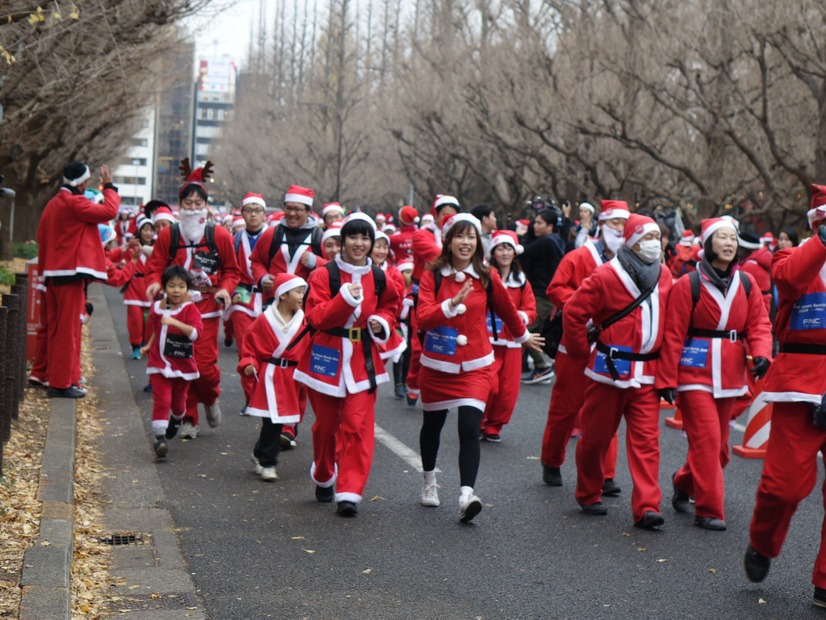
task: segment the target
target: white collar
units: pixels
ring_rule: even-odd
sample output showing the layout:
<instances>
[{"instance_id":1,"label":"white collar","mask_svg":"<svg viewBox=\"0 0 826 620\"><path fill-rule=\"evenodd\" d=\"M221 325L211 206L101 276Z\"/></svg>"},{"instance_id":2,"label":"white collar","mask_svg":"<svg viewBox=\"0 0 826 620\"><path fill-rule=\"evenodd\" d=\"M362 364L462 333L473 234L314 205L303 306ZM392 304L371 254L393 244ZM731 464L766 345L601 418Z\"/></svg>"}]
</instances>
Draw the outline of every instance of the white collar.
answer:
<instances>
[{"instance_id":1,"label":"white collar","mask_svg":"<svg viewBox=\"0 0 826 620\"><path fill-rule=\"evenodd\" d=\"M372 267L372 259L368 257L366 265L360 266L353 265L342 260L338 254L335 259L336 263L341 271L350 274L365 274L371 271Z\"/></svg>"},{"instance_id":2,"label":"white collar","mask_svg":"<svg viewBox=\"0 0 826 620\"><path fill-rule=\"evenodd\" d=\"M443 277L448 277L456 272L452 265L448 264L441 268L441 273ZM464 269L461 271L467 274L474 278L479 279L479 275L478 274L471 263Z\"/></svg>"},{"instance_id":3,"label":"white collar","mask_svg":"<svg viewBox=\"0 0 826 620\"><path fill-rule=\"evenodd\" d=\"M519 288L524 285L526 281L526 277L523 271L517 275L513 270L511 270L508 277L507 281L505 283L506 287L511 288Z\"/></svg>"}]
</instances>

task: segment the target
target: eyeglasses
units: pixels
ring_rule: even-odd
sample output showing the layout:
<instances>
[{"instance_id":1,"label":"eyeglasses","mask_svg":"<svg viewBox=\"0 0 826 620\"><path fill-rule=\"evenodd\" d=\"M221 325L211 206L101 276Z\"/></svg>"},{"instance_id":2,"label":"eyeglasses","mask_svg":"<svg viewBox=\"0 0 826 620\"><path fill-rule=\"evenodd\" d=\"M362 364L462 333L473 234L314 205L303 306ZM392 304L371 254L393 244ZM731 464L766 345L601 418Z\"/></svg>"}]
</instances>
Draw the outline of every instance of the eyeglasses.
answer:
<instances>
[{"instance_id":1,"label":"eyeglasses","mask_svg":"<svg viewBox=\"0 0 826 620\"><path fill-rule=\"evenodd\" d=\"M260 215L264 213L265 213L265 209L259 208L244 208L243 210L242 208L242 213L250 214L255 215Z\"/></svg>"},{"instance_id":2,"label":"eyeglasses","mask_svg":"<svg viewBox=\"0 0 826 620\"><path fill-rule=\"evenodd\" d=\"M307 208L305 207L287 207L284 209L286 213L302 213L307 212Z\"/></svg>"}]
</instances>

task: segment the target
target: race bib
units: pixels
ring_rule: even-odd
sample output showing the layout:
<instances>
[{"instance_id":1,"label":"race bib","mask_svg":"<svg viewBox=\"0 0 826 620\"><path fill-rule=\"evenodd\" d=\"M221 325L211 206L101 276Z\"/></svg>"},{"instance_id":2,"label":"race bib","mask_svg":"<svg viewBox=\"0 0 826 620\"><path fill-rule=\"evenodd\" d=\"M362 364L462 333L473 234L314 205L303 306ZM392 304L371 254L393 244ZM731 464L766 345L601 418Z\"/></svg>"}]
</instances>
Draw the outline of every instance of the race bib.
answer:
<instances>
[{"instance_id":1,"label":"race bib","mask_svg":"<svg viewBox=\"0 0 826 620\"><path fill-rule=\"evenodd\" d=\"M252 292L248 289L244 287L237 287L232 297L238 296L238 303L245 304L251 303L252 296Z\"/></svg>"},{"instance_id":2,"label":"race bib","mask_svg":"<svg viewBox=\"0 0 826 620\"><path fill-rule=\"evenodd\" d=\"M311 348L311 371L316 374L329 377L337 377L340 360L340 352L336 349L314 344Z\"/></svg>"},{"instance_id":3,"label":"race bib","mask_svg":"<svg viewBox=\"0 0 826 620\"><path fill-rule=\"evenodd\" d=\"M217 250L207 253L197 252L193 254L192 269L195 270L202 270L205 274L213 275L217 273L220 267L220 259Z\"/></svg>"},{"instance_id":4,"label":"race bib","mask_svg":"<svg viewBox=\"0 0 826 620\"><path fill-rule=\"evenodd\" d=\"M697 339L691 338L686 340L681 355L679 366L698 368L706 368L709 349L709 340L703 339Z\"/></svg>"},{"instance_id":5,"label":"race bib","mask_svg":"<svg viewBox=\"0 0 826 620\"><path fill-rule=\"evenodd\" d=\"M193 342L187 337L183 335L173 334L167 334L165 340L163 353L165 357L179 359L189 359L193 357Z\"/></svg>"},{"instance_id":6,"label":"race bib","mask_svg":"<svg viewBox=\"0 0 826 620\"><path fill-rule=\"evenodd\" d=\"M607 364L607 355L597 350L594 365L594 372L603 374L612 375ZM631 369L631 360L622 360L614 358L612 361L617 372L622 377L629 377ZM610 347L623 352L632 352L632 347L616 346Z\"/></svg>"},{"instance_id":7,"label":"race bib","mask_svg":"<svg viewBox=\"0 0 826 620\"><path fill-rule=\"evenodd\" d=\"M497 337L501 337L502 332L503 328L503 322L501 318L494 314L493 316L495 321L496 333ZM488 333L492 336L494 333L493 329L493 325L491 321L491 312L486 313L486 321Z\"/></svg>"},{"instance_id":8,"label":"race bib","mask_svg":"<svg viewBox=\"0 0 826 620\"><path fill-rule=\"evenodd\" d=\"M426 333L424 344L424 350L431 353L448 356L455 356L457 344L458 329L449 327L441 326Z\"/></svg>"},{"instance_id":9,"label":"race bib","mask_svg":"<svg viewBox=\"0 0 826 620\"><path fill-rule=\"evenodd\" d=\"M804 295L794 303L791 314L790 325L790 330L804 330L821 329L826 328L826 293L811 293Z\"/></svg>"}]
</instances>

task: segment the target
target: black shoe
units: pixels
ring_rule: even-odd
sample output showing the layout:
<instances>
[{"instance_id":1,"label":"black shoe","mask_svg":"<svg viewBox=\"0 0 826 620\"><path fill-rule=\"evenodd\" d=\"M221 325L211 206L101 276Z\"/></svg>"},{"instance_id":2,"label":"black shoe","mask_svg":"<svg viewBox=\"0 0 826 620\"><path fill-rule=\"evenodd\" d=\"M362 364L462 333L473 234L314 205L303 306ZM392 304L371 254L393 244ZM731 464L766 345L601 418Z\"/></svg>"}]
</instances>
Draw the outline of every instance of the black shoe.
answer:
<instances>
[{"instance_id":1,"label":"black shoe","mask_svg":"<svg viewBox=\"0 0 826 620\"><path fill-rule=\"evenodd\" d=\"M355 517L358 511L357 504L349 501L340 501L337 505L337 514L344 517Z\"/></svg>"},{"instance_id":2,"label":"black shoe","mask_svg":"<svg viewBox=\"0 0 826 620\"><path fill-rule=\"evenodd\" d=\"M813 598L813 603L814 605L822 608L826 608L826 589L815 587Z\"/></svg>"},{"instance_id":3,"label":"black shoe","mask_svg":"<svg viewBox=\"0 0 826 620\"><path fill-rule=\"evenodd\" d=\"M665 524L665 521L663 517L660 513L653 511L646 511L641 519L633 524L637 527L642 529L653 530Z\"/></svg>"},{"instance_id":4,"label":"black shoe","mask_svg":"<svg viewBox=\"0 0 826 620\"><path fill-rule=\"evenodd\" d=\"M168 446L165 439L164 435L157 435L153 443L153 447L155 454L157 460L163 460L166 456L168 452Z\"/></svg>"},{"instance_id":5,"label":"black shoe","mask_svg":"<svg viewBox=\"0 0 826 620\"><path fill-rule=\"evenodd\" d=\"M316 487L315 494L317 501L323 503L330 503L333 501L335 492L333 486L327 487L322 487L317 485Z\"/></svg>"},{"instance_id":6,"label":"black shoe","mask_svg":"<svg viewBox=\"0 0 826 620\"><path fill-rule=\"evenodd\" d=\"M495 433L491 434L483 433L481 438L485 441L493 443L501 443L502 439L501 435Z\"/></svg>"},{"instance_id":7,"label":"black shoe","mask_svg":"<svg viewBox=\"0 0 826 620\"><path fill-rule=\"evenodd\" d=\"M280 449L284 451L290 450L296 447L297 443L295 439L295 435L289 431L285 431L281 433L279 440Z\"/></svg>"},{"instance_id":8,"label":"black shoe","mask_svg":"<svg viewBox=\"0 0 826 620\"><path fill-rule=\"evenodd\" d=\"M418 395L411 395L409 392L406 396L406 401L408 406L415 407L418 402Z\"/></svg>"},{"instance_id":9,"label":"black shoe","mask_svg":"<svg viewBox=\"0 0 826 620\"><path fill-rule=\"evenodd\" d=\"M560 468L556 467L551 467L544 464L542 466L543 472L542 477L545 484L549 486L555 486L559 487L563 485Z\"/></svg>"},{"instance_id":10,"label":"black shoe","mask_svg":"<svg viewBox=\"0 0 826 620\"><path fill-rule=\"evenodd\" d=\"M695 516L694 525L704 529L714 531L726 531L726 524L724 520L711 517L705 517Z\"/></svg>"},{"instance_id":11,"label":"black shoe","mask_svg":"<svg viewBox=\"0 0 826 620\"><path fill-rule=\"evenodd\" d=\"M602 489L602 495L605 496L613 497L617 496L621 493L621 489L612 478L606 478L603 484Z\"/></svg>"},{"instance_id":12,"label":"black shoe","mask_svg":"<svg viewBox=\"0 0 826 620\"><path fill-rule=\"evenodd\" d=\"M676 475L676 471L672 476L673 495L671 502L673 507L676 512L685 514L690 512L690 495L674 486L673 481Z\"/></svg>"},{"instance_id":13,"label":"black shoe","mask_svg":"<svg viewBox=\"0 0 826 620\"><path fill-rule=\"evenodd\" d=\"M405 384L401 383L395 385L395 392L394 390L395 399L400 400L404 399L406 395Z\"/></svg>"},{"instance_id":14,"label":"black shoe","mask_svg":"<svg viewBox=\"0 0 826 620\"><path fill-rule=\"evenodd\" d=\"M751 544L749 544L744 557L744 567L748 579L753 582L760 582L764 580L770 570L771 559L756 551Z\"/></svg>"},{"instance_id":15,"label":"black shoe","mask_svg":"<svg viewBox=\"0 0 826 620\"><path fill-rule=\"evenodd\" d=\"M165 438L170 440L174 438L177 434L179 430L182 423L182 418L175 418L174 416L170 416L169 423L165 432Z\"/></svg>"},{"instance_id":16,"label":"black shoe","mask_svg":"<svg viewBox=\"0 0 826 620\"><path fill-rule=\"evenodd\" d=\"M233 344L233 338L226 338L225 336L224 343L225 347L231 347Z\"/></svg>"},{"instance_id":17,"label":"black shoe","mask_svg":"<svg viewBox=\"0 0 826 620\"><path fill-rule=\"evenodd\" d=\"M600 501L593 504L587 505L581 505L581 508L584 513L591 516L602 516L607 515L608 511L607 507L603 504L604 503Z\"/></svg>"},{"instance_id":18,"label":"black shoe","mask_svg":"<svg viewBox=\"0 0 826 620\"><path fill-rule=\"evenodd\" d=\"M47 396L51 398L72 398L74 399L85 398L87 391L75 386L71 386L68 388L62 389L58 388L48 387Z\"/></svg>"},{"instance_id":19,"label":"black shoe","mask_svg":"<svg viewBox=\"0 0 826 620\"><path fill-rule=\"evenodd\" d=\"M144 392L148 393L152 393L152 385L153 384L149 383L143 389Z\"/></svg>"}]
</instances>

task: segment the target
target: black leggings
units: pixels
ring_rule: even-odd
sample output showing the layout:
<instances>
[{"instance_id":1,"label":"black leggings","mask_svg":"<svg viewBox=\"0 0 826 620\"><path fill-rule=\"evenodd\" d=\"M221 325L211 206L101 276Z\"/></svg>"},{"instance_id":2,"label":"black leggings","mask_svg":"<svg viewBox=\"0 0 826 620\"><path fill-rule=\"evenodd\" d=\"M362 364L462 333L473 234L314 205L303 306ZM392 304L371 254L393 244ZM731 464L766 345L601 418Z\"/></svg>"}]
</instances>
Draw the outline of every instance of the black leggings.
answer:
<instances>
[{"instance_id":1,"label":"black leggings","mask_svg":"<svg viewBox=\"0 0 826 620\"><path fill-rule=\"evenodd\" d=\"M459 406L458 411L458 430L460 443L459 454L460 486L474 487L480 461L480 442L479 438L480 428L483 412L472 406ZM437 456L440 444L440 434L447 417L447 410L425 411L423 417L423 423L420 433L420 448L424 472L435 470Z\"/></svg>"},{"instance_id":2,"label":"black leggings","mask_svg":"<svg viewBox=\"0 0 826 620\"><path fill-rule=\"evenodd\" d=\"M274 424L269 417L261 417L262 424L260 434L253 451L253 455L259 460L259 464L263 467L273 467L277 465L280 448L280 438L283 428L283 424Z\"/></svg>"}]
</instances>

